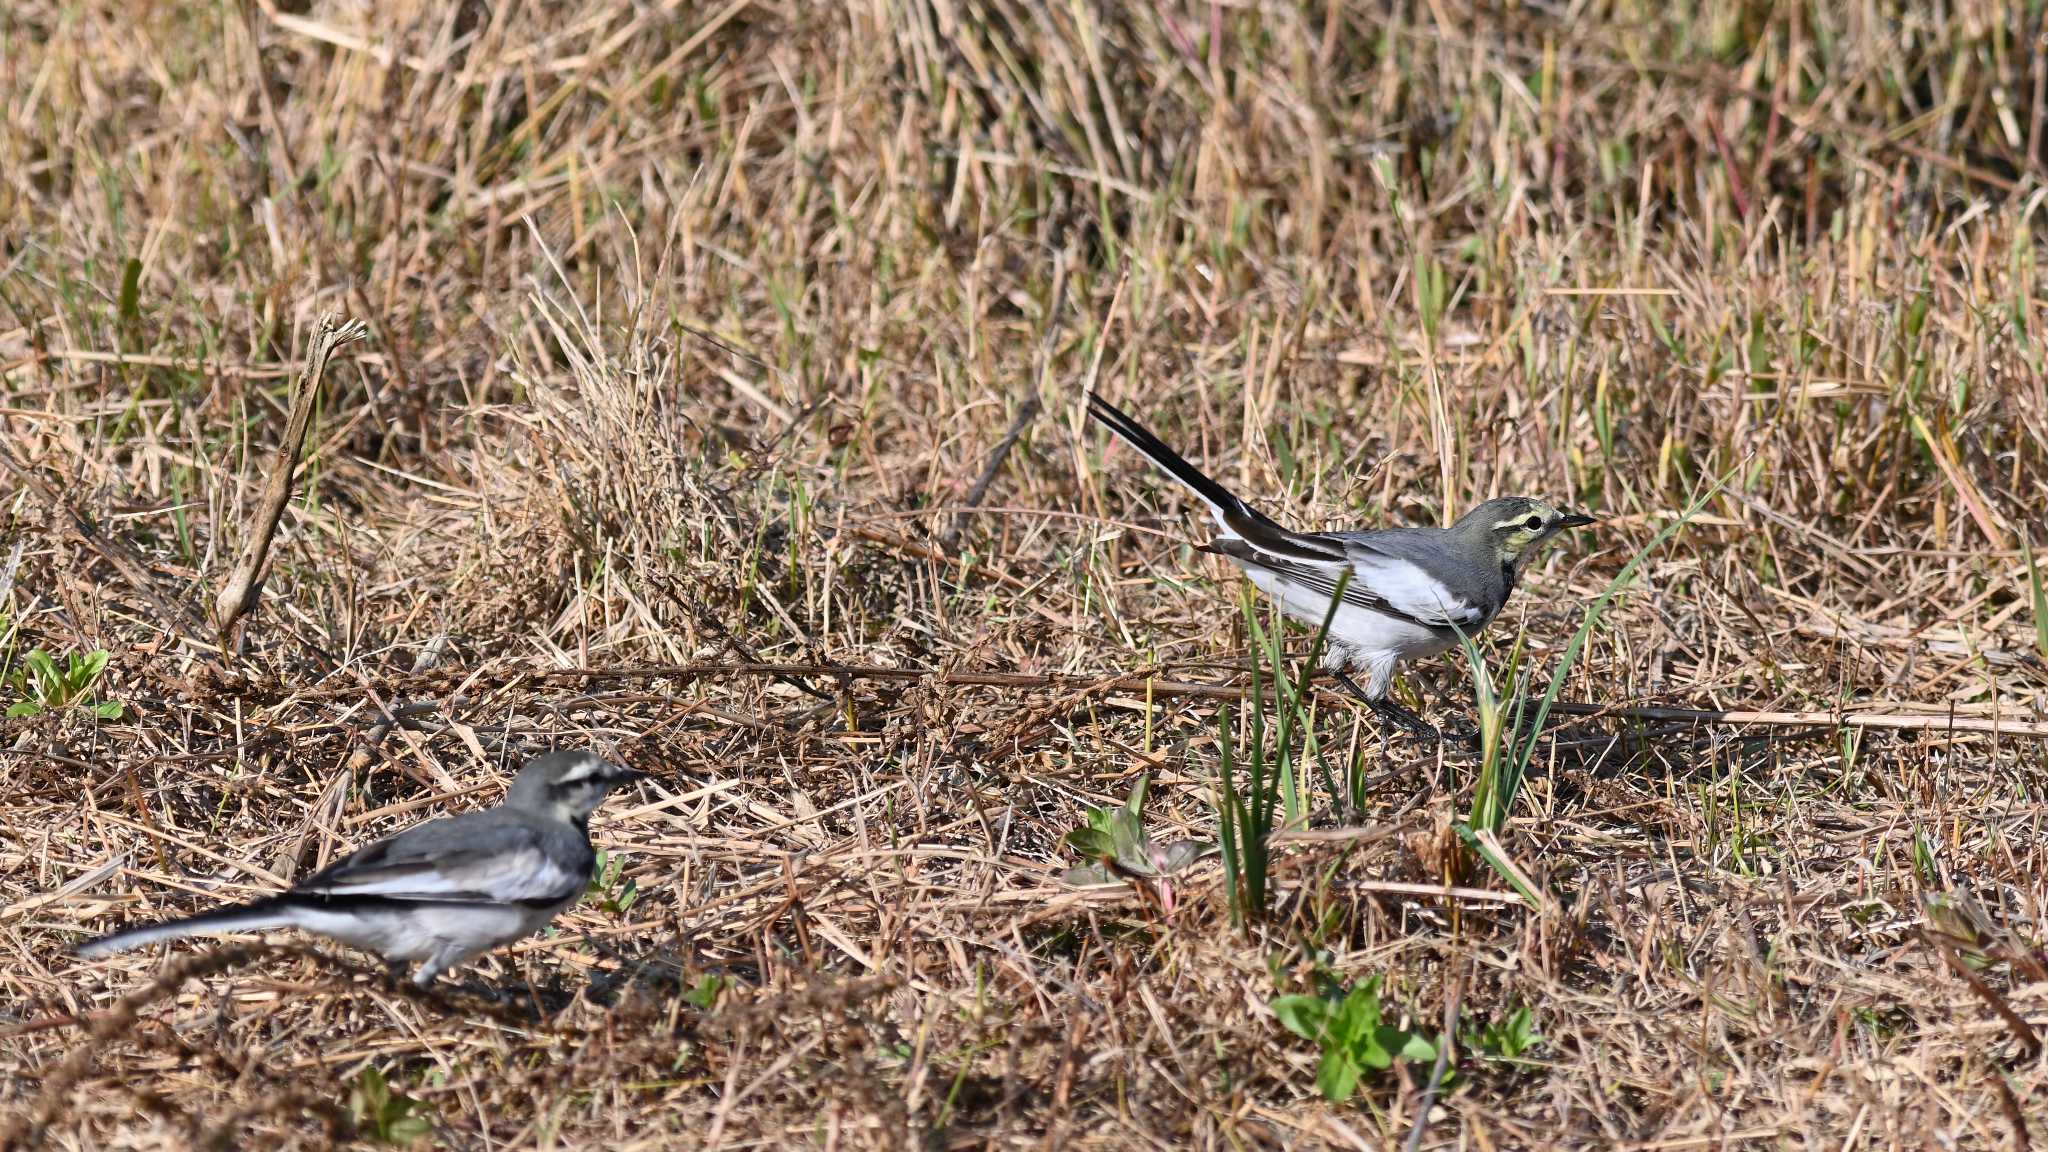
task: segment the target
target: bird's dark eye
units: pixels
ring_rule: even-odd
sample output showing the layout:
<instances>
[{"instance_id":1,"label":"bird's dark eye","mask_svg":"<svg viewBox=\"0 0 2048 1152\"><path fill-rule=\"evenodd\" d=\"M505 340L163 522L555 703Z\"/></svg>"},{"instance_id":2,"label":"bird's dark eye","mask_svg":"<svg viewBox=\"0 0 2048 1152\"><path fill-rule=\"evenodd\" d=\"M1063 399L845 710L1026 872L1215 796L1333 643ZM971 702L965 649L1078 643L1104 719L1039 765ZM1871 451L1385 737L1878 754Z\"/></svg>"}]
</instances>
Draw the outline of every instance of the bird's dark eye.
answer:
<instances>
[{"instance_id":1,"label":"bird's dark eye","mask_svg":"<svg viewBox=\"0 0 2048 1152\"><path fill-rule=\"evenodd\" d=\"M1529 531L1533 532L1541 530L1543 526L1543 520L1540 516L1532 515L1524 521L1524 528Z\"/></svg>"}]
</instances>

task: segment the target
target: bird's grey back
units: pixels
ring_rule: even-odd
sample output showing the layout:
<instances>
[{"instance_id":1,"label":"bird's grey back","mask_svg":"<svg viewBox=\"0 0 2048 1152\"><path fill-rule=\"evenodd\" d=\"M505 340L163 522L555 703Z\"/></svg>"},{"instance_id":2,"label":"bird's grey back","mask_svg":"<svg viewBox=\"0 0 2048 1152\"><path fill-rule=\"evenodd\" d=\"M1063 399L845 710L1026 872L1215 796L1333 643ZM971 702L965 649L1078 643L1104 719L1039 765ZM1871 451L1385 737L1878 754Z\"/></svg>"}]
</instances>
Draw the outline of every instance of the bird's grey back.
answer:
<instances>
[{"instance_id":1,"label":"bird's grey back","mask_svg":"<svg viewBox=\"0 0 2048 1152\"><path fill-rule=\"evenodd\" d=\"M587 833L568 821L548 819L520 809L499 807L439 819L404 830L390 838L368 846L302 882L300 889L314 888L374 870L432 864L444 871L462 868L466 862L502 859L532 848L572 869L592 855Z\"/></svg>"}]
</instances>

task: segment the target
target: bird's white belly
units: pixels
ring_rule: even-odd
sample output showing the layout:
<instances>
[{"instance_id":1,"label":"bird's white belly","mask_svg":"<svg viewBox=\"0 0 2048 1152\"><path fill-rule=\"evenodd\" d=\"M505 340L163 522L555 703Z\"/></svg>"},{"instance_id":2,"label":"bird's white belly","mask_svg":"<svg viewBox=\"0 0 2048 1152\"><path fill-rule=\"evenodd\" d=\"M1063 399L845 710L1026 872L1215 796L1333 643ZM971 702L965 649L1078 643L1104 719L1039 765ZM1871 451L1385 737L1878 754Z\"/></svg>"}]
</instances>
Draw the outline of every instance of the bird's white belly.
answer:
<instances>
[{"instance_id":1,"label":"bird's white belly","mask_svg":"<svg viewBox=\"0 0 2048 1152\"><path fill-rule=\"evenodd\" d=\"M296 918L301 926L379 955L392 962L420 963L452 949L470 956L525 937L548 923L561 908L535 910L516 905L423 903L414 906L349 910L307 909Z\"/></svg>"}]
</instances>

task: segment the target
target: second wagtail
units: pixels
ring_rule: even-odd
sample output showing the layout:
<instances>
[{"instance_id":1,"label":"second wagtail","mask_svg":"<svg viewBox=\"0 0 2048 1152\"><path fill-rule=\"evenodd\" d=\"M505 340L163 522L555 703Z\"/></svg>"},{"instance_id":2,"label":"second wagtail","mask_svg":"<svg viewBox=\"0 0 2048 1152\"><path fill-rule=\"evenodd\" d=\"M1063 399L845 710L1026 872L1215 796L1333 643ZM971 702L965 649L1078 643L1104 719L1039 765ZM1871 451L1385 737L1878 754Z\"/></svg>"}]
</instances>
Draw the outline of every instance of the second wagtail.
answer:
<instances>
[{"instance_id":1,"label":"second wagtail","mask_svg":"<svg viewBox=\"0 0 2048 1152\"><path fill-rule=\"evenodd\" d=\"M645 776L586 752L557 752L530 760L516 776L501 806L421 824L356 852L279 894L173 921L124 929L81 946L77 953L88 960L158 941L285 927L299 927L381 955L395 977L403 965L414 964L413 983L425 987L451 967L539 930L586 893L595 860L587 820L614 788Z\"/></svg>"},{"instance_id":2,"label":"second wagtail","mask_svg":"<svg viewBox=\"0 0 2048 1152\"><path fill-rule=\"evenodd\" d=\"M1322 666L1377 713L1416 733L1435 735L1436 730L1387 696L1394 670L1399 662L1439 654L1487 624L1499 613L1516 587L1522 566L1537 546L1564 530L1597 522L1593 517L1561 511L1528 496L1499 497L1476 506L1446 529L1414 528L1305 533L1288 530L1244 502L1181 457L1128 414L1090 392L1089 415L1202 500L1223 532L1201 548L1228 558L1287 615L1317 628L1330 619ZM1329 609L1339 581L1348 570L1350 578L1334 616Z\"/></svg>"}]
</instances>

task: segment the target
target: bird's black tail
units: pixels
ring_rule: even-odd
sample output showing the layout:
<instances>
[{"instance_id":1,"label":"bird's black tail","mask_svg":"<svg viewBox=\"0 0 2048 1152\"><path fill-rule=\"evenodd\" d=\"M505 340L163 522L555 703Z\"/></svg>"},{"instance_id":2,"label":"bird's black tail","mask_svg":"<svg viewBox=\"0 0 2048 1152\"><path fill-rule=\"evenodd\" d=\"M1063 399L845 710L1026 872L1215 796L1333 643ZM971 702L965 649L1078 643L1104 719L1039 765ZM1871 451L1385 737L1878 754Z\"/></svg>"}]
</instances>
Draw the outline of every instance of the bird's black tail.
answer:
<instances>
[{"instance_id":1,"label":"bird's black tail","mask_svg":"<svg viewBox=\"0 0 2048 1152\"><path fill-rule=\"evenodd\" d=\"M1225 534L1244 539L1256 548L1303 559L1334 561L1345 558L1341 548L1310 535L1292 532L1253 508L1184 459L1131 416L1091 391L1088 395L1089 415L1159 468L1202 499Z\"/></svg>"},{"instance_id":2,"label":"bird's black tail","mask_svg":"<svg viewBox=\"0 0 2048 1152\"><path fill-rule=\"evenodd\" d=\"M82 959L95 959L155 942L283 926L293 922L284 901L277 897L267 897L244 904L218 909L181 919L126 928L77 946L76 952Z\"/></svg>"}]
</instances>

